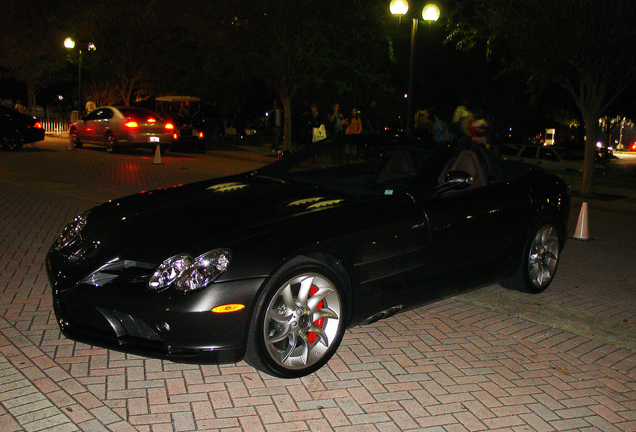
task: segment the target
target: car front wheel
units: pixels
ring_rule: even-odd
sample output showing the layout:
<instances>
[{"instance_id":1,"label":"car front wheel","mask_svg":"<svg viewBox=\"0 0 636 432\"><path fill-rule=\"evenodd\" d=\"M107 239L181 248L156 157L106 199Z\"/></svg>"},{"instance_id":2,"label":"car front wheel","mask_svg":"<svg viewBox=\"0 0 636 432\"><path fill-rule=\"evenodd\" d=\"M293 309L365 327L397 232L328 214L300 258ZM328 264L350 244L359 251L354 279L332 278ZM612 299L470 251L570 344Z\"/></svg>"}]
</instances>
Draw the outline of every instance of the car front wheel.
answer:
<instances>
[{"instance_id":1,"label":"car front wheel","mask_svg":"<svg viewBox=\"0 0 636 432\"><path fill-rule=\"evenodd\" d=\"M314 372L324 365L334 354L342 339L345 329L345 309L343 288L338 276L329 268L321 264L305 263L284 272L270 281L259 299L250 328L246 357L246 361L256 368L271 375L284 378L297 378Z\"/></svg>"},{"instance_id":2,"label":"car front wheel","mask_svg":"<svg viewBox=\"0 0 636 432\"><path fill-rule=\"evenodd\" d=\"M7 150L13 151L18 150L22 147L24 143L24 139L22 135L19 131L15 130L16 131L11 131L6 134L2 142L2 146Z\"/></svg>"},{"instance_id":3,"label":"car front wheel","mask_svg":"<svg viewBox=\"0 0 636 432\"><path fill-rule=\"evenodd\" d=\"M557 269L561 247L561 235L557 227L551 222L544 220L535 225L525 245L521 264L513 276L509 279L501 283L504 287L532 293L538 293L542 292L547 288L554 278Z\"/></svg>"}]
</instances>

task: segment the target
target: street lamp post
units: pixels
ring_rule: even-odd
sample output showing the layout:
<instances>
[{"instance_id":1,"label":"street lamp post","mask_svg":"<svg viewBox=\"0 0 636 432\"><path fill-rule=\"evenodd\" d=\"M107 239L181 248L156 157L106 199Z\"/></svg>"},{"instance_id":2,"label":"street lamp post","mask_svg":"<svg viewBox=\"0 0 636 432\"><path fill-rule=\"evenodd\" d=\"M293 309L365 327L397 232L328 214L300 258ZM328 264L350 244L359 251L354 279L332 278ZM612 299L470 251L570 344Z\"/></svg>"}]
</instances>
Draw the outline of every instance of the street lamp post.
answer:
<instances>
[{"instance_id":1,"label":"street lamp post","mask_svg":"<svg viewBox=\"0 0 636 432\"><path fill-rule=\"evenodd\" d=\"M419 20L418 18L413 18L412 23L410 52L409 71L409 77L407 99L407 136L412 138L413 132L413 92L414 68L415 46ZM393 15L397 15L401 21L401 17L406 14L409 8L407 0L392 0L390 4L390 10ZM437 21L440 15L440 9L434 4L427 4L422 11L422 18L428 22Z\"/></svg>"},{"instance_id":2,"label":"street lamp post","mask_svg":"<svg viewBox=\"0 0 636 432\"><path fill-rule=\"evenodd\" d=\"M83 110L81 102L82 102L81 98L82 84L82 51L81 46L78 46L78 113L81 117L82 110ZM69 37L64 40L64 46L68 49L74 49L76 44L74 40ZM89 51L94 51L96 48L92 42L87 45Z\"/></svg>"},{"instance_id":3,"label":"street lamp post","mask_svg":"<svg viewBox=\"0 0 636 432\"><path fill-rule=\"evenodd\" d=\"M81 87L82 89L81 80L81 64L82 52L81 47L79 47L78 66L78 113L80 116L82 111L81 100ZM75 48L75 41L70 38L66 38L64 42L64 46L68 49L72 49Z\"/></svg>"}]
</instances>

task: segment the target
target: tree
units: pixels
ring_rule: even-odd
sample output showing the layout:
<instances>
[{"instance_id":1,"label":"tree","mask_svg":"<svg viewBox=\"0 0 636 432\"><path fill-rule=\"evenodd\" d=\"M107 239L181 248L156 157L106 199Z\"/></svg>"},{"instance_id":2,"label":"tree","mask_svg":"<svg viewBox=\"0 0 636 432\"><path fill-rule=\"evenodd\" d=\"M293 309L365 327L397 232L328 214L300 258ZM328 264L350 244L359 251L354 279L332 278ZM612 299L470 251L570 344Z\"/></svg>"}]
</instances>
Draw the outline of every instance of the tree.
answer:
<instances>
[{"instance_id":1,"label":"tree","mask_svg":"<svg viewBox=\"0 0 636 432\"><path fill-rule=\"evenodd\" d=\"M338 0L256 0L251 2L232 2L233 7L224 7L227 42L239 56L234 58L235 71L242 76L262 79L277 91L285 111L285 122L284 139L286 148L292 149L292 100L299 91L311 86L318 86L330 80L338 86L338 76L345 70L353 71L370 79L376 75L367 68L373 62L361 55L365 50L357 47L381 45L383 32L379 30L378 2L370 3L360 0L349 1L345 6Z\"/></svg>"},{"instance_id":2,"label":"tree","mask_svg":"<svg viewBox=\"0 0 636 432\"><path fill-rule=\"evenodd\" d=\"M551 83L556 83L567 91L580 111L586 130L585 163L581 190L584 195L594 195L596 191L594 174L595 148L599 131L599 120L617 97L629 86L634 84L636 76L636 5L632 0L563 0L559 2L548 0L460 0L454 16L453 26L454 36L464 47L469 46L479 37L487 39L492 50L505 50L508 70L527 76L529 86L537 93L548 89Z\"/></svg>"},{"instance_id":3,"label":"tree","mask_svg":"<svg viewBox=\"0 0 636 432\"><path fill-rule=\"evenodd\" d=\"M10 1L3 5L3 10L0 16L0 26L3 30L3 36L0 40L0 63L13 77L26 84L28 96L27 104L32 115L36 115L37 97L40 91L59 80L65 69L66 54L61 44L54 38L43 38L41 34L56 34L53 16L45 14L39 3L32 1Z\"/></svg>"}]
</instances>

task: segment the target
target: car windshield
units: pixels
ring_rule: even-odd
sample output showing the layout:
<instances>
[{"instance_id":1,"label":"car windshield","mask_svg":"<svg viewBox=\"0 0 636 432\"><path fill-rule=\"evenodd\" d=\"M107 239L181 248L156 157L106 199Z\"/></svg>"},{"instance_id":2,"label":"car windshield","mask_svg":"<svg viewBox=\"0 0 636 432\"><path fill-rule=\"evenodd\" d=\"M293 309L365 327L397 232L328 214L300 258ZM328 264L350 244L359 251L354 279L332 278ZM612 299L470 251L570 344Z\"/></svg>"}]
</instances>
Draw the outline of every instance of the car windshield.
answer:
<instances>
[{"instance_id":1,"label":"car windshield","mask_svg":"<svg viewBox=\"0 0 636 432\"><path fill-rule=\"evenodd\" d=\"M343 139L327 140L311 145L300 151L289 156L284 156L277 162L257 171L256 175L272 178L291 183L307 183L357 194L385 194L387 189L398 187L406 188L427 169L439 149L432 145L417 141L411 142L401 140L361 138L355 139Z\"/></svg>"}]
</instances>

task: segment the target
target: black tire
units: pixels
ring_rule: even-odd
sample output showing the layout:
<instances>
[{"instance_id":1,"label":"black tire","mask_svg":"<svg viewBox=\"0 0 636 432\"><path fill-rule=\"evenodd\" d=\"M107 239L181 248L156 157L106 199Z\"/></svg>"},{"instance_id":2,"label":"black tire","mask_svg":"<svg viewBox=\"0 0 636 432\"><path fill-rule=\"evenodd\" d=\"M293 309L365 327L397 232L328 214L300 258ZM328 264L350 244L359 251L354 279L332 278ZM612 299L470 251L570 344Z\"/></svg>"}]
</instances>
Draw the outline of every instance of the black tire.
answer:
<instances>
[{"instance_id":1,"label":"black tire","mask_svg":"<svg viewBox=\"0 0 636 432\"><path fill-rule=\"evenodd\" d=\"M4 149L12 151L16 151L22 148L24 144L24 139L22 133L16 130L6 133L2 141L2 145Z\"/></svg>"},{"instance_id":2,"label":"black tire","mask_svg":"<svg viewBox=\"0 0 636 432\"><path fill-rule=\"evenodd\" d=\"M313 373L326 364L336 351L342 340L347 320L344 288L336 273L326 266L317 262L303 261L296 265L280 272L270 280L260 296L255 308L250 327L245 360L258 370L277 377L286 378L297 378Z\"/></svg>"},{"instance_id":3,"label":"black tire","mask_svg":"<svg viewBox=\"0 0 636 432\"><path fill-rule=\"evenodd\" d=\"M560 252L563 244L562 234L556 225L548 219L543 219L534 224L524 247L520 265L511 278L501 282L502 286L510 289L537 294L543 292L553 280L557 270Z\"/></svg>"},{"instance_id":4,"label":"black tire","mask_svg":"<svg viewBox=\"0 0 636 432\"><path fill-rule=\"evenodd\" d=\"M118 149L117 146L117 140L115 136L112 132L108 132L105 136L105 141L106 151L110 153L116 153Z\"/></svg>"},{"instance_id":5,"label":"black tire","mask_svg":"<svg viewBox=\"0 0 636 432\"><path fill-rule=\"evenodd\" d=\"M79 137L79 133L76 129L72 129L69 133L69 138L71 146L71 148L81 148L83 144L80 140Z\"/></svg>"}]
</instances>

